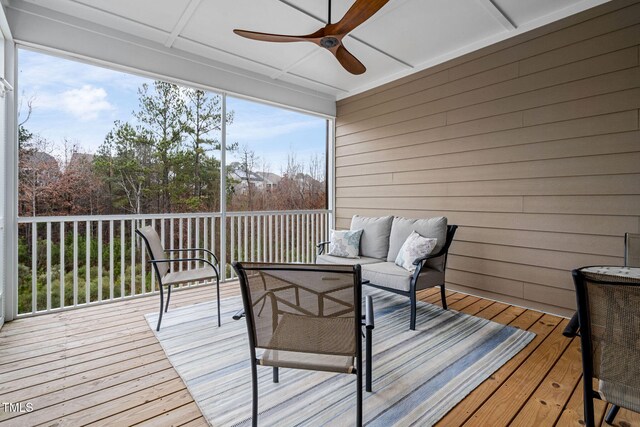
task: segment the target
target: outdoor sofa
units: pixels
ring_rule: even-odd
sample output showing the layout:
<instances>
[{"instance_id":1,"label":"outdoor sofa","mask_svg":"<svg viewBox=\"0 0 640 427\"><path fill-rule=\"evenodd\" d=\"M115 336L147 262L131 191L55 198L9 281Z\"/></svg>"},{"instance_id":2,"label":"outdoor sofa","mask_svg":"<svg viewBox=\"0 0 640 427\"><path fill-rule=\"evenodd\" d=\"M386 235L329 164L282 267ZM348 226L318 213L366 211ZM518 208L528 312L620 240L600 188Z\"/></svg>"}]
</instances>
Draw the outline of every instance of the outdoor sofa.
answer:
<instances>
[{"instance_id":1,"label":"outdoor sofa","mask_svg":"<svg viewBox=\"0 0 640 427\"><path fill-rule=\"evenodd\" d=\"M326 248L331 242L318 242L316 264L360 264L362 269L362 279L367 285L405 296L410 299L410 329L415 331L416 321L416 291L440 285L442 305L447 310L445 291L445 274L448 250L453 240L457 227L456 225L448 225L446 216L423 219L412 219L392 216L376 217L364 217L356 215L352 218L350 230L362 230L358 257L351 258L329 255ZM437 239L435 246L430 253L411 261L416 270L412 272L395 263L401 248L407 239L414 231L424 237Z\"/></svg>"}]
</instances>

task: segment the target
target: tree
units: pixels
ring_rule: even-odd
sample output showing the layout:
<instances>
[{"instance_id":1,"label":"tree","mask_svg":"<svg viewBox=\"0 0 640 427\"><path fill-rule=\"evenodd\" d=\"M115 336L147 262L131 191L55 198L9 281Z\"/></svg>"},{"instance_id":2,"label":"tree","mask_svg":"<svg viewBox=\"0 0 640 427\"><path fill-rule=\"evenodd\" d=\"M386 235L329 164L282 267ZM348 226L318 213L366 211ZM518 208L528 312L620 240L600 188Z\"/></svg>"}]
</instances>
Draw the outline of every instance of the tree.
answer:
<instances>
[{"instance_id":1,"label":"tree","mask_svg":"<svg viewBox=\"0 0 640 427\"><path fill-rule=\"evenodd\" d=\"M140 121L139 137L149 140L154 149L154 153L157 158L160 177L158 209L164 212L171 212L171 203L170 182L172 178L172 168L174 164L175 156L183 139L185 106L185 102L179 87L171 83L159 81L154 81L152 90L145 82L138 91L139 101L139 111L133 114Z\"/></svg>"},{"instance_id":2,"label":"tree","mask_svg":"<svg viewBox=\"0 0 640 427\"><path fill-rule=\"evenodd\" d=\"M144 133L139 132L130 124L116 121L113 128L107 135L104 142L100 147L94 162L96 169L110 188L110 194L115 206L136 214L143 213L143 200L151 167L152 147L152 142L144 138Z\"/></svg>"},{"instance_id":3,"label":"tree","mask_svg":"<svg viewBox=\"0 0 640 427\"><path fill-rule=\"evenodd\" d=\"M255 153L255 151L251 150L245 144L240 154L241 156L239 166L241 173L241 179L246 182L247 188L247 205L249 211L253 210L255 187L255 168L260 158Z\"/></svg>"}]
</instances>

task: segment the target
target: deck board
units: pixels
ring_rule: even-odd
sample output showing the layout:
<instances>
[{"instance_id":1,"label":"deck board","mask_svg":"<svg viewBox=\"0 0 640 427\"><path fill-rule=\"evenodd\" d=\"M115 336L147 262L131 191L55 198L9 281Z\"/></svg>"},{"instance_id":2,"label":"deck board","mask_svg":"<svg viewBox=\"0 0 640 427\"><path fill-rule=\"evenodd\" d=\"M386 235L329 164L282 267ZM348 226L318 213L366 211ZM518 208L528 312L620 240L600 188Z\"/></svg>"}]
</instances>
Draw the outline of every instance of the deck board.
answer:
<instances>
[{"instance_id":1,"label":"deck board","mask_svg":"<svg viewBox=\"0 0 640 427\"><path fill-rule=\"evenodd\" d=\"M46 425L147 425L151 426L182 425L192 427L207 425L184 384L170 364L143 316L158 309L157 295L137 299L22 319L6 324L0 332L0 401L31 402L35 410L29 413L0 413L0 426ZM466 313L535 332L537 336L531 343L472 392L439 422L437 426L580 426L582 421L582 390L579 342L562 337L561 332L567 320L536 311L459 293L447 291L447 300L450 308ZM212 288L206 287L176 292L172 295L171 308L193 304L213 297ZM640 414L621 410L615 425L627 427L640 426ZM420 291L418 295L421 300L440 305L440 293L438 288ZM221 297L238 295L237 281L221 285ZM597 418L602 420L606 404L596 401Z\"/></svg>"}]
</instances>

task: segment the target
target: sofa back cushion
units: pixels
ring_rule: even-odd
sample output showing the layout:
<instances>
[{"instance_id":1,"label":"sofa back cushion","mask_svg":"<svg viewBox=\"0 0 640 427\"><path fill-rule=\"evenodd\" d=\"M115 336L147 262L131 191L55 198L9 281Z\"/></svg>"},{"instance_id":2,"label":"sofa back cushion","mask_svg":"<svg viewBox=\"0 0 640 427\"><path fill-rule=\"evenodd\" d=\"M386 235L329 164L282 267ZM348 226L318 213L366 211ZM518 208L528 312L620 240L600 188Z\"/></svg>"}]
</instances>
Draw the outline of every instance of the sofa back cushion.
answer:
<instances>
[{"instance_id":1,"label":"sofa back cushion","mask_svg":"<svg viewBox=\"0 0 640 427\"><path fill-rule=\"evenodd\" d=\"M382 259L386 259L389 249L389 238L393 220L393 216L379 217L364 217L357 215L353 215L350 230L363 230L362 236L360 242L360 256Z\"/></svg>"},{"instance_id":2,"label":"sofa back cushion","mask_svg":"<svg viewBox=\"0 0 640 427\"><path fill-rule=\"evenodd\" d=\"M396 217L393 219L389 242L389 247L386 261L395 262L401 247L412 232L415 231L422 236L429 238L437 238L437 243L432 252L434 254L438 253L444 246L446 242L447 228L447 217L436 217L425 219L412 219L400 217ZM435 260L429 260L426 265L437 269L441 268L442 262Z\"/></svg>"}]
</instances>

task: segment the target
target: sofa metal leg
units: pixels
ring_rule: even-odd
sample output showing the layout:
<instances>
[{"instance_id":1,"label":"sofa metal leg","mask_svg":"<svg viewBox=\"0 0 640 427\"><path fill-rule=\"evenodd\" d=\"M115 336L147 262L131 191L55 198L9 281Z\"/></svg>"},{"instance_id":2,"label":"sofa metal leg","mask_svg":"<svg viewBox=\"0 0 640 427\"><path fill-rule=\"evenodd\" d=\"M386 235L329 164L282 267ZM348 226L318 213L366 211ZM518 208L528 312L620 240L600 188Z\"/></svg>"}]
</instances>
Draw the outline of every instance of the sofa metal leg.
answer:
<instances>
[{"instance_id":1,"label":"sofa metal leg","mask_svg":"<svg viewBox=\"0 0 640 427\"><path fill-rule=\"evenodd\" d=\"M410 294L410 312L411 310L410 317L410 328L411 330L415 330L416 326L416 293L414 289Z\"/></svg>"},{"instance_id":2,"label":"sofa metal leg","mask_svg":"<svg viewBox=\"0 0 640 427\"><path fill-rule=\"evenodd\" d=\"M159 288L160 292L160 306L159 317L156 330L159 331L160 329L163 313L164 308L163 297L163 291L161 283Z\"/></svg>"},{"instance_id":3,"label":"sofa metal leg","mask_svg":"<svg viewBox=\"0 0 640 427\"><path fill-rule=\"evenodd\" d=\"M446 300L445 288L445 284L443 283L440 287L441 298L443 309L447 310L448 308Z\"/></svg>"}]
</instances>

